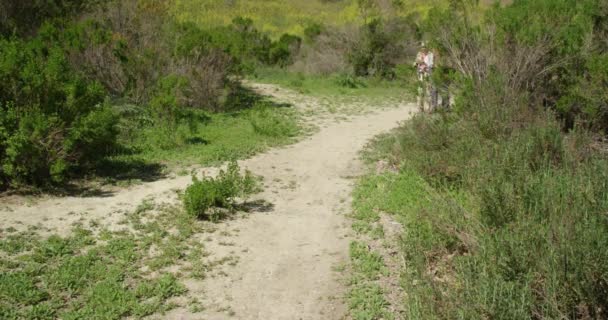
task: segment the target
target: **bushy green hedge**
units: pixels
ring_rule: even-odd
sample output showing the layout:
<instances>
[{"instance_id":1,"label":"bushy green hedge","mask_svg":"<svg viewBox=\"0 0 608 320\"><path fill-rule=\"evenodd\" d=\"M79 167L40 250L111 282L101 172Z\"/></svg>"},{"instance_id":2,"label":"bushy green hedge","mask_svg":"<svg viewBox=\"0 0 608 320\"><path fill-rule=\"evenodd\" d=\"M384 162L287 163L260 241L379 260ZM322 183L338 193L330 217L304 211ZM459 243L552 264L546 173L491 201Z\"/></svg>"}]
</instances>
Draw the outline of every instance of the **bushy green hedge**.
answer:
<instances>
[{"instance_id":1,"label":"bushy green hedge","mask_svg":"<svg viewBox=\"0 0 608 320\"><path fill-rule=\"evenodd\" d=\"M115 125L117 117L102 103L105 95L103 88L97 83L86 80L70 67L65 51L61 47L46 44L39 37L31 40L0 40L0 185L43 184L49 182L61 182L75 169L87 167L110 152L115 145L117 131Z\"/></svg>"}]
</instances>

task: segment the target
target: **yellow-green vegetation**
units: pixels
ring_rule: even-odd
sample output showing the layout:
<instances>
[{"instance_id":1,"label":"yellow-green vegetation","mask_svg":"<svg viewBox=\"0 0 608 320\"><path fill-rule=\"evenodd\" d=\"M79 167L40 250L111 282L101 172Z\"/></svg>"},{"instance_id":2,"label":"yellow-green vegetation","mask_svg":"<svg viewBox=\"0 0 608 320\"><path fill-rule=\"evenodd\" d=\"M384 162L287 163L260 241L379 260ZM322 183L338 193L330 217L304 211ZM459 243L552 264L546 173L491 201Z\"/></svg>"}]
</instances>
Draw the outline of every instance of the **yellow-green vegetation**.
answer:
<instances>
[{"instance_id":1,"label":"yellow-green vegetation","mask_svg":"<svg viewBox=\"0 0 608 320\"><path fill-rule=\"evenodd\" d=\"M226 1L206 0L173 0L172 13L180 20L193 22L207 27L228 25L235 17L242 17L251 18L259 29L276 37L286 33L296 34L301 36L309 25L316 23L333 27L351 24L359 25L365 21L364 14L379 15L385 14L405 16L416 11L424 16L430 9L439 5L446 5L448 1L442 0L376 1L374 10L367 12L358 4L371 1L345 0L332 1L316 0L303 1L293 0L230 0Z\"/></svg>"},{"instance_id":2,"label":"yellow-green vegetation","mask_svg":"<svg viewBox=\"0 0 608 320\"><path fill-rule=\"evenodd\" d=\"M275 36L287 33L302 35L307 25L314 23L325 23L330 21L337 24L353 23L359 20L359 12L355 1L328 1L314 0L308 1L286 0L256 1L242 1L238 0L230 1L200 0L175 0L171 10L180 20L191 21L208 27L228 25L235 17L247 17L253 20L258 28Z\"/></svg>"},{"instance_id":3,"label":"yellow-green vegetation","mask_svg":"<svg viewBox=\"0 0 608 320\"><path fill-rule=\"evenodd\" d=\"M171 11L179 20L193 22L206 27L212 27L228 25L237 17L252 18L257 28L270 34L275 38L285 33L303 36L306 28L314 24L319 24L331 27L339 27L352 24L360 25L370 18L380 16L400 17L412 16L425 17L434 8L448 7L449 0L338 0L334 1L318 0L299 1L295 0L228 0L224 1L210 0L172 0ZM481 0L482 8L494 4L493 0ZM509 0L501 0L503 4L511 2Z\"/></svg>"}]
</instances>

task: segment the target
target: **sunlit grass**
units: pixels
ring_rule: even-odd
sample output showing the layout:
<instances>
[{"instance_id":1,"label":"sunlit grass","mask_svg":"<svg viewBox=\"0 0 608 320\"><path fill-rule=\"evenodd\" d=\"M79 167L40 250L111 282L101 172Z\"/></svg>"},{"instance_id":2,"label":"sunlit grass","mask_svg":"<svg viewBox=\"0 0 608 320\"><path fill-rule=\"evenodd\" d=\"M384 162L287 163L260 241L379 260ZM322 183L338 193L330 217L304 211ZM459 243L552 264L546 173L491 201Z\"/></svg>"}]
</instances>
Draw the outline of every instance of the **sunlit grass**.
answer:
<instances>
[{"instance_id":1,"label":"sunlit grass","mask_svg":"<svg viewBox=\"0 0 608 320\"><path fill-rule=\"evenodd\" d=\"M330 26L341 26L354 23L359 24L364 21L356 0L332 1L310 0L306 1L292 0L249 0L245 1L233 0L220 1L216 0L173 0L172 11L177 18L183 21L191 21L203 26L215 26L229 24L236 16L252 18L259 29L270 34L275 37L287 33L302 35L305 28L312 23L319 23ZM388 10L392 16L393 14L405 16L415 12L423 16L434 6L447 4L447 0L433 0L427 1L415 0L402 1L402 5L399 9L392 8ZM378 13L383 12L379 8Z\"/></svg>"},{"instance_id":2,"label":"sunlit grass","mask_svg":"<svg viewBox=\"0 0 608 320\"><path fill-rule=\"evenodd\" d=\"M352 80L356 82L354 87L347 86L343 84L345 75L334 75L330 76L312 75L306 75L287 71L279 69L268 68L266 69L259 69L253 80L257 82L274 84L297 91L302 94L320 97L351 97L360 99L364 98L369 100L374 98L387 99L402 97L407 94L404 83L398 81L388 81L379 79L363 78L357 78Z\"/></svg>"}]
</instances>

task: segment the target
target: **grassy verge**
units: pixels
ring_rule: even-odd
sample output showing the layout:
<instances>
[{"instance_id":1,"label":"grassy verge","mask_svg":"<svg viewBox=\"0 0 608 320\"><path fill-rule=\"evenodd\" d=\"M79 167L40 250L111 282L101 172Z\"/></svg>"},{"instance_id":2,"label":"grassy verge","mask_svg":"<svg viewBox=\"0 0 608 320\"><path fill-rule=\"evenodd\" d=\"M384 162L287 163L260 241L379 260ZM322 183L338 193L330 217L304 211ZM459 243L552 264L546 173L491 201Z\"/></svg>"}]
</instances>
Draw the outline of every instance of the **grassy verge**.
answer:
<instances>
[{"instance_id":1,"label":"grassy verge","mask_svg":"<svg viewBox=\"0 0 608 320\"><path fill-rule=\"evenodd\" d=\"M261 82L275 84L297 91L304 94L319 97L340 97L347 99L373 101L379 102L394 99L400 99L408 95L409 90L402 80L391 81L369 78L359 78L346 75L332 75L328 76L312 75L306 75L299 73L290 72L282 69L270 68L263 68L256 71L256 75L255 80Z\"/></svg>"},{"instance_id":2,"label":"grassy verge","mask_svg":"<svg viewBox=\"0 0 608 320\"><path fill-rule=\"evenodd\" d=\"M237 264L235 257L225 257L216 261L208 258L203 243L216 228L211 222L197 219L195 215L187 213L180 206L156 205L151 201L144 201L136 210L125 215L124 220L110 230L94 220L87 225L75 225L69 236L64 237L56 235L42 236L43 231L36 227L24 232L18 232L11 228L0 230L0 319L92 319L143 318L150 315L163 313L176 307L188 307L195 313L204 309L197 299L184 299L188 292L182 280L199 281L205 278L214 268L226 263Z\"/></svg>"},{"instance_id":3,"label":"grassy verge","mask_svg":"<svg viewBox=\"0 0 608 320\"><path fill-rule=\"evenodd\" d=\"M103 160L95 173L95 177L101 177L106 184L126 184L157 179L168 171L180 174L188 174L186 168L197 165L206 166L219 164L229 160L248 158L271 147L289 144L297 141L298 137L306 131L300 124L300 116L296 110L287 105L279 105L256 96L256 100L239 102L239 107L244 109L226 113L194 113L172 127L155 126L147 117L145 109L136 107L121 107L121 121L122 143L124 150Z\"/></svg>"},{"instance_id":4,"label":"grassy verge","mask_svg":"<svg viewBox=\"0 0 608 320\"><path fill-rule=\"evenodd\" d=\"M352 263L352 276L349 283L350 289L347 299L350 310L351 310L353 319L359 320L370 319L394 319L387 309L387 303L384 297L383 289L376 282L382 274L386 272L383 258L378 254L369 249L365 243L357 241L350 243L350 256Z\"/></svg>"},{"instance_id":5,"label":"grassy verge","mask_svg":"<svg viewBox=\"0 0 608 320\"><path fill-rule=\"evenodd\" d=\"M139 318L170 309L175 306L168 300L185 293L186 289L179 281L176 274L158 271L170 266L183 263L197 251L191 242L194 234L202 231L203 225L173 207L162 208L160 214L151 217L153 205L148 202L143 204L124 221L128 228L118 233L92 226L77 226L69 237L51 236L43 239L35 230L21 233L5 231L0 242L0 253L3 257L0 269L0 317L4 319L114 319L130 316ZM176 232L168 234L174 227Z\"/></svg>"},{"instance_id":6,"label":"grassy verge","mask_svg":"<svg viewBox=\"0 0 608 320\"><path fill-rule=\"evenodd\" d=\"M562 133L552 117L539 116L526 125L495 136L482 134L484 128L475 120L448 115L416 116L416 118L394 133L379 138L364 156L371 162L381 159L399 168L398 172L367 176L361 180L354 194L355 230L372 238L382 236L383 230L378 226L379 212L387 213L405 227L397 245L404 264L399 274L405 295L403 310L407 319L491 318L496 319L563 318L601 318L605 316L608 270L605 266L608 225L604 215L608 207L608 188L605 182L608 163L605 156L591 148L591 139L583 132ZM379 319L385 317L378 313L366 319Z\"/></svg>"},{"instance_id":7,"label":"grassy verge","mask_svg":"<svg viewBox=\"0 0 608 320\"><path fill-rule=\"evenodd\" d=\"M159 132L147 132L148 137L137 146L142 152L136 156L148 161L174 165L198 164L203 165L215 164L231 159L249 157L270 147L285 144L293 141L299 130L293 110L266 109L265 111L250 110L227 114L213 114L193 132L188 132L178 139L184 140L176 146L164 148L154 144L155 140L163 138L153 137ZM178 128L178 130L186 131L186 128Z\"/></svg>"},{"instance_id":8,"label":"grassy verge","mask_svg":"<svg viewBox=\"0 0 608 320\"><path fill-rule=\"evenodd\" d=\"M373 248L372 243L383 242L385 247L399 248L399 243L386 243L385 232L380 221L380 212L392 214L399 223L405 226L411 226L413 217L404 213L414 211L418 208L422 208L429 202L427 186L420 177L411 172L402 174L388 173L380 175L369 175L362 178L358 183L353 194L353 228L358 235L359 240L352 243L350 247L352 271L348 300L353 319L387 319L400 318L396 315L391 313L390 305L386 298L388 288L385 287L380 279L381 274L385 277L399 277L402 270L398 270L393 274L388 273L383 259ZM402 214L394 215L397 211Z\"/></svg>"}]
</instances>

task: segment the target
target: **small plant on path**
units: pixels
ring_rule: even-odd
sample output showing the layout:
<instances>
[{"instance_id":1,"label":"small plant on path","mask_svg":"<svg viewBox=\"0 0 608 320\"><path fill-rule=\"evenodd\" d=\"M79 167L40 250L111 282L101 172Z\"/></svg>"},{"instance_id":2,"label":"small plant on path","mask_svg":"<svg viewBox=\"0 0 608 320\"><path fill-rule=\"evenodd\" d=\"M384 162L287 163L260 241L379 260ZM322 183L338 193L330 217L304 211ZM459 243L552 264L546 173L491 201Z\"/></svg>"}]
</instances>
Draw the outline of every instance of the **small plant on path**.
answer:
<instances>
[{"instance_id":1,"label":"small plant on path","mask_svg":"<svg viewBox=\"0 0 608 320\"><path fill-rule=\"evenodd\" d=\"M183 199L184 206L187 213L200 219L209 219L213 220L217 218L218 208L230 209L234 209L237 198L243 198L251 195L259 191L259 185L257 180L250 171L245 171L244 176L240 172L240 167L236 161L232 161L228 166L226 170L221 170L216 178L206 177L199 179L193 175L193 184L186 189Z\"/></svg>"}]
</instances>

